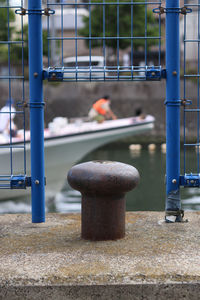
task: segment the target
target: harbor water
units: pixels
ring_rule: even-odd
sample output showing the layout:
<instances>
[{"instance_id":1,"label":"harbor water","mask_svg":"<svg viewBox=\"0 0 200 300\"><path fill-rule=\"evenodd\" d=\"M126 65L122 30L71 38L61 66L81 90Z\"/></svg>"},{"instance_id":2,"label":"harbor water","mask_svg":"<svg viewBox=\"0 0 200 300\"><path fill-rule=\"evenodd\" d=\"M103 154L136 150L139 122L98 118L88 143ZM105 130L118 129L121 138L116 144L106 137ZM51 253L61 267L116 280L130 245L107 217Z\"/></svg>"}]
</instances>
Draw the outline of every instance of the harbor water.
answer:
<instances>
[{"instance_id":1,"label":"harbor water","mask_svg":"<svg viewBox=\"0 0 200 300\"><path fill-rule=\"evenodd\" d=\"M165 206L165 158L166 154L162 149L161 145L156 145L155 149L149 150L147 145L134 146L130 148L129 144L121 143L123 144L113 144L103 147L92 152L83 158L79 163L82 162L94 160L105 160L118 161L132 165L138 169L141 177L139 186L134 190L126 194L126 199L127 211L163 211ZM63 178L63 188L61 192L55 195L48 195L46 201L46 212L59 212L63 213L72 212L80 212L81 208L81 197L80 193L71 189L67 183L65 178ZM7 213L31 213L31 203L30 196L25 196L27 197L12 200L12 199L0 202L0 214ZM186 189L182 188L181 193L182 205L183 209L191 211L200 210L200 189L196 188L192 188ZM188 163L191 167L195 164L194 159L194 153L190 151L187 158ZM181 160L183 160L183 153L181 153Z\"/></svg>"}]
</instances>

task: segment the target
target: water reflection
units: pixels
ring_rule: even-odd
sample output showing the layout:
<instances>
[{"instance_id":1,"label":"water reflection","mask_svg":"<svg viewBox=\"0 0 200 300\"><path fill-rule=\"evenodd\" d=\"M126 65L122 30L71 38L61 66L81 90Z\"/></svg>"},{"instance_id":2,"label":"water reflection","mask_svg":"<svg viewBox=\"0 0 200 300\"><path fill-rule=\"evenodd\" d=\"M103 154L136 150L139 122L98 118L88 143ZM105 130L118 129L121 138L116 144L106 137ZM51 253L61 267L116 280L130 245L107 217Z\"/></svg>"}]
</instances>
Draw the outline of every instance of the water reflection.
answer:
<instances>
[{"instance_id":1,"label":"water reflection","mask_svg":"<svg viewBox=\"0 0 200 300\"><path fill-rule=\"evenodd\" d=\"M157 144L151 152L148 146L144 146L139 149L130 149L129 145L120 145L120 147L111 145L94 151L86 156L81 162L93 160L110 160L123 162L135 166L139 171L141 178L139 186L134 190L126 194L127 210L131 211L146 210L153 210L160 211L164 210L165 204L165 186L164 182L165 174L165 151L162 151L162 147ZM71 189L66 182L62 191L55 196L51 195L47 195L46 208L46 212L80 212L81 208L81 198L80 193ZM12 201L0 201L0 213L30 213L31 211L30 196L25 198ZM200 210L200 190L196 188L185 189L181 189L182 205L185 210ZM194 154L191 150L187 157L187 162L190 167L195 169ZM183 162L183 152L181 155L181 159Z\"/></svg>"},{"instance_id":2,"label":"water reflection","mask_svg":"<svg viewBox=\"0 0 200 300\"><path fill-rule=\"evenodd\" d=\"M191 211L196 210L200 210L200 190L197 188L191 188L189 189L184 189L183 195L182 198L182 204L185 210Z\"/></svg>"},{"instance_id":3,"label":"water reflection","mask_svg":"<svg viewBox=\"0 0 200 300\"><path fill-rule=\"evenodd\" d=\"M70 188L66 186L66 190L64 190L60 193L56 195L55 200L56 211L59 212L67 213L69 212L71 213L76 212L80 212L81 210L81 194L77 191L71 190Z\"/></svg>"}]
</instances>

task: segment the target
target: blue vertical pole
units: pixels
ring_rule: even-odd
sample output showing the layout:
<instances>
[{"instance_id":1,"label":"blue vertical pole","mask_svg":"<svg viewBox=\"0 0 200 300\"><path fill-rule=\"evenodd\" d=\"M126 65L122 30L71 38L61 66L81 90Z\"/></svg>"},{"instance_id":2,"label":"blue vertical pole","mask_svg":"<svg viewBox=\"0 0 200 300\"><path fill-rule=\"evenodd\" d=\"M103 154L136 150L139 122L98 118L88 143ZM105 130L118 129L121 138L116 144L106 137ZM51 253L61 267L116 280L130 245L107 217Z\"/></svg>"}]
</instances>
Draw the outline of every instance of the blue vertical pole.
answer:
<instances>
[{"instance_id":1,"label":"blue vertical pole","mask_svg":"<svg viewBox=\"0 0 200 300\"><path fill-rule=\"evenodd\" d=\"M45 222L45 196L44 159L44 123L43 90L43 80L42 75L43 71L42 54L43 53L42 46L42 15L40 14L41 6L41 0L28 0L29 18L29 83L30 105L30 118L31 140L31 185L32 207L32 222L35 223Z\"/></svg>"},{"instance_id":2,"label":"blue vertical pole","mask_svg":"<svg viewBox=\"0 0 200 300\"><path fill-rule=\"evenodd\" d=\"M179 179L180 173L180 53L179 30L179 0L166 0L166 69L167 73L166 86L166 142L167 147L166 158L166 222L180 222L182 217L179 214L181 208L180 191Z\"/></svg>"}]
</instances>

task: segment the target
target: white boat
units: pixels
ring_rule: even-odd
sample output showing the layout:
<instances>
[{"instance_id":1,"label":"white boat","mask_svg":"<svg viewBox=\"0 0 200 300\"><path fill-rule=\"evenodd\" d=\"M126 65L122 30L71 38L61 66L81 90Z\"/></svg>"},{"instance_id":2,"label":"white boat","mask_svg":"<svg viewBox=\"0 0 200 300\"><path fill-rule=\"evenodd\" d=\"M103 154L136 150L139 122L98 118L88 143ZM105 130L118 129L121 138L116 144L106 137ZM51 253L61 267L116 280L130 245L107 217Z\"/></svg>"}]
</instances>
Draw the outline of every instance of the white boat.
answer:
<instances>
[{"instance_id":1,"label":"white boat","mask_svg":"<svg viewBox=\"0 0 200 300\"><path fill-rule=\"evenodd\" d=\"M114 141L150 130L154 127L154 117L147 115L145 118L135 117L113 120L104 121L103 123L91 122L81 122L81 120L72 124L66 124L63 126L45 129L44 135L45 139L45 174L47 181L46 189L47 193L52 193L56 194L61 188L66 177L67 173L71 166L77 162L87 154L98 147ZM13 174L23 174L24 164L24 154L22 148L13 149ZM10 164L10 150L7 148L0 148L0 174L9 174ZM22 195L30 193L30 187L25 190L12 190L0 189L0 199L18 197ZM26 164L27 176L30 176L30 132L26 131ZM23 146L21 137L12 138L13 145ZM0 140L0 146L5 146L5 140L4 142Z\"/></svg>"}]
</instances>

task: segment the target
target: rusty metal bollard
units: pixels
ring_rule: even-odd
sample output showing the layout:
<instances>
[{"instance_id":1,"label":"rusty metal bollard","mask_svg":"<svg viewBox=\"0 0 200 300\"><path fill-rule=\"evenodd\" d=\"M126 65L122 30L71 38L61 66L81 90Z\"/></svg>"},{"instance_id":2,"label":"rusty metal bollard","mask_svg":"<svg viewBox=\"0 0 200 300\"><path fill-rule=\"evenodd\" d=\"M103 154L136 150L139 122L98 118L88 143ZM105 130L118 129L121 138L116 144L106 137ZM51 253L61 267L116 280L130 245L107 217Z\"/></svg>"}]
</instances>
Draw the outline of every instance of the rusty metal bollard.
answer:
<instances>
[{"instance_id":1,"label":"rusty metal bollard","mask_svg":"<svg viewBox=\"0 0 200 300\"><path fill-rule=\"evenodd\" d=\"M132 166L120 162L104 161L91 161L73 166L68 174L68 181L71 187L81 192L82 196L81 227L81 237L88 240L98 241L103 240L113 240L123 238L125 235L125 193L135 188L139 181L140 177L137 169Z\"/></svg>"}]
</instances>

